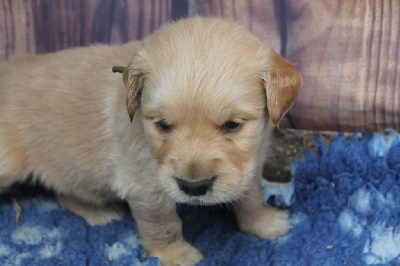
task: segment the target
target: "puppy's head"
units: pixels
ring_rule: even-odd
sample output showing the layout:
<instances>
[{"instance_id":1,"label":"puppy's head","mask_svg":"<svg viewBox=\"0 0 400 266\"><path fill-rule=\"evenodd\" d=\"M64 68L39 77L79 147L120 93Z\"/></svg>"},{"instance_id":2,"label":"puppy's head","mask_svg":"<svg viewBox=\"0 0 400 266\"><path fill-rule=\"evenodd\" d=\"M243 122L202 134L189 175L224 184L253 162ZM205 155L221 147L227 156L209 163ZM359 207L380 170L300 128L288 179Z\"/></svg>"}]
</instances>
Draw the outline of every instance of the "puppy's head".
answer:
<instances>
[{"instance_id":1,"label":"puppy's head","mask_svg":"<svg viewBox=\"0 0 400 266\"><path fill-rule=\"evenodd\" d=\"M209 204L234 200L248 188L255 175L259 148L265 134L266 125L270 119L277 127L282 117L292 105L300 89L302 80L298 71L287 61L262 44L258 39L239 26L216 19L193 18L166 25L143 42L143 46L134 57L124 73L124 80L127 90L127 108L131 121L137 110L139 112L159 171L160 183L168 194L178 202Z\"/></svg>"}]
</instances>

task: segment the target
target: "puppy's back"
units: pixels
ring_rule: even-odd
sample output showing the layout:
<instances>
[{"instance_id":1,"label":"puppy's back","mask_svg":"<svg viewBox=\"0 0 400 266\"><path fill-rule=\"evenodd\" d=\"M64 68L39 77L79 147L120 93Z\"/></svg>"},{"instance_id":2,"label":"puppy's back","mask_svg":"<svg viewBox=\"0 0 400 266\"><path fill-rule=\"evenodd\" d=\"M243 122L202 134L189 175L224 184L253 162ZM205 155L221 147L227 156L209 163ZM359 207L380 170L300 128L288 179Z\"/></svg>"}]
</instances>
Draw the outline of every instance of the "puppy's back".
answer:
<instances>
[{"instance_id":1,"label":"puppy's back","mask_svg":"<svg viewBox=\"0 0 400 266\"><path fill-rule=\"evenodd\" d=\"M122 46L96 46L66 50L56 53L41 55L28 55L16 56L0 67L0 177L15 175L24 176L31 172L40 175L52 175L52 178L77 178L83 174L104 176L108 174L109 164L106 159L110 149L110 141L112 134L108 128L116 111L115 100L124 89L121 75L111 73L112 65L126 65L136 48L137 43L130 43ZM62 183L61 179L55 183Z\"/></svg>"}]
</instances>

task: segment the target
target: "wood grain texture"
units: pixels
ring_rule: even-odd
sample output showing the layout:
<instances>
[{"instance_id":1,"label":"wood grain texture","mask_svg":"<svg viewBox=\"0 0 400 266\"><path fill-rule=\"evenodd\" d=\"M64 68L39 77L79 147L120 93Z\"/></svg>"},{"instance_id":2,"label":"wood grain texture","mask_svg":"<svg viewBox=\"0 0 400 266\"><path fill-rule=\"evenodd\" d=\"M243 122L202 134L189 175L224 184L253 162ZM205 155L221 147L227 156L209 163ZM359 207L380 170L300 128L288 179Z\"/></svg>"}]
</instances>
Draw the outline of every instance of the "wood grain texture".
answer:
<instances>
[{"instance_id":1,"label":"wood grain texture","mask_svg":"<svg viewBox=\"0 0 400 266\"><path fill-rule=\"evenodd\" d=\"M17 1L7 0L1 0L0 3L0 63L11 55L16 53L35 52L35 44L34 27L32 9L31 10L32 0Z\"/></svg>"},{"instance_id":2,"label":"wood grain texture","mask_svg":"<svg viewBox=\"0 0 400 266\"><path fill-rule=\"evenodd\" d=\"M171 0L89 0L0 0L0 62L4 60L13 54L30 52L39 53L51 52L75 46L85 46L95 43L124 43L131 40L141 39L147 36L153 31L171 19Z\"/></svg>"},{"instance_id":3,"label":"wood grain texture","mask_svg":"<svg viewBox=\"0 0 400 266\"><path fill-rule=\"evenodd\" d=\"M304 78L303 90L291 113L295 124L298 128L320 130L337 130L350 131L357 127L362 127L366 130L372 131L381 130L388 127L400 129L400 88L399 84L400 74L399 42L400 36L400 2L387 0L323 1L298 0L287 2L287 27L288 31L287 56L290 61L295 62L302 73Z\"/></svg>"}]
</instances>

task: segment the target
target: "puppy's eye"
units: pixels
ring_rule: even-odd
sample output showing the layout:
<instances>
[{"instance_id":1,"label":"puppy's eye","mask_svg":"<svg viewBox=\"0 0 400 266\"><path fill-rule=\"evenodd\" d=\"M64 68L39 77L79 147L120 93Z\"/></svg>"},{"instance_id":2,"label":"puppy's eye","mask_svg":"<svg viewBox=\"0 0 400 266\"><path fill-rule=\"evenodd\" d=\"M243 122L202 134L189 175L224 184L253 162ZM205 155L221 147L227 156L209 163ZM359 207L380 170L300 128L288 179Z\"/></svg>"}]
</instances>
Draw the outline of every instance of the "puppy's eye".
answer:
<instances>
[{"instance_id":1,"label":"puppy's eye","mask_svg":"<svg viewBox=\"0 0 400 266\"><path fill-rule=\"evenodd\" d=\"M228 121L224 123L222 127L222 130L227 133L233 132L240 128L242 124L238 122L230 121Z\"/></svg>"},{"instance_id":2,"label":"puppy's eye","mask_svg":"<svg viewBox=\"0 0 400 266\"><path fill-rule=\"evenodd\" d=\"M162 131L167 133L171 131L171 125L169 125L165 122L166 121L160 120L155 123L158 128Z\"/></svg>"}]
</instances>

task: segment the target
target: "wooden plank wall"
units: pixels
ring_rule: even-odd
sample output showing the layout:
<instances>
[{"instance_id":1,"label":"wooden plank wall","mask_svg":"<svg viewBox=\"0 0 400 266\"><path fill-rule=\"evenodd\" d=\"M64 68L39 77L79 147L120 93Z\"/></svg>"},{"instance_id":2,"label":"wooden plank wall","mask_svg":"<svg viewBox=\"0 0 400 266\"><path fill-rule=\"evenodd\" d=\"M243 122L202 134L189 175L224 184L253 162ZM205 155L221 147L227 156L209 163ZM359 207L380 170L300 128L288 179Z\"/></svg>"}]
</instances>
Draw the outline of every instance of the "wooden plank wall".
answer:
<instances>
[{"instance_id":1,"label":"wooden plank wall","mask_svg":"<svg viewBox=\"0 0 400 266\"><path fill-rule=\"evenodd\" d=\"M400 130L400 1L382 0L322 0L318 1L306 0L145 0L0 0L0 62L6 60L10 55L29 52L34 53L45 53L76 46L84 46L96 43L124 43L131 40L142 39L166 22L188 16L200 15L205 16L217 16L236 21L249 29L271 47L296 65L304 76L304 85L297 101L283 123L284 127L320 130L339 130L350 131L357 127L372 131L380 130L390 127Z\"/></svg>"},{"instance_id":2,"label":"wooden plank wall","mask_svg":"<svg viewBox=\"0 0 400 266\"><path fill-rule=\"evenodd\" d=\"M4 60L12 54L26 52L46 53L77 46L85 46L95 43L124 43L130 40L141 39L171 19L172 12L171 5L171 0L135 1L115 0L0 0L0 60Z\"/></svg>"},{"instance_id":3,"label":"wooden plank wall","mask_svg":"<svg viewBox=\"0 0 400 266\"><path fill-rule=\"evenodd\" d=\"M324 130L351 130L355 127L360 126L372 131L381 130L388 127L400 129L400 1L382 0L321 1L301 0L291 1L287 8L287 26L288 32L287 57L292 61L297 63L301 70L305 81L304 89L292 113L293 119L300 128L312 128Z\"/></svg>"}]
</instances>

